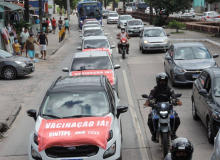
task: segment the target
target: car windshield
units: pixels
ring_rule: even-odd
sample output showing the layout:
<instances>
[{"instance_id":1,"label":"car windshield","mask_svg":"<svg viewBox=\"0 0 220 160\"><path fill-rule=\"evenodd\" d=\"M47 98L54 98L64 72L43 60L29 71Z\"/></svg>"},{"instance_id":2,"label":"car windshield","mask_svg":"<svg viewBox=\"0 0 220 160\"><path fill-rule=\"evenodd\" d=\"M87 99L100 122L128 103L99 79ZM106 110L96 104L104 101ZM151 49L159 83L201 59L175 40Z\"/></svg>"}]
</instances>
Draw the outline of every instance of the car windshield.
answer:
<instances>
[{"instance_id":1,"label":"car windshield","mask_svg":"<svg viewBox=\"0 0 220 160\"><path fill-rule=\"evenodd\" d=\"M165 37L166 36L163 30L159 29L146 29L148 30L144 30L144 37Z\"/></svg>"},{"instance_id":2,"label":"car windshield","mask_svg":"<svg viewBox=\"0 0 220 160\"><path fill-rule=\"evenodd\" d=\"M91 36L102 36L105 34L101 31L103 30L97 29L94 29L90 30L85 30L83 35L84 37Z\"/></svg>"},{"instance_id":3,"label":"car windshield","mask_svg":"<svg viewBox=\"0 0 220 160\"><path fill-rule=\"evenodd\" d=\"M192 47L180 47L176 49L175 54L175 60L183 60L198 59L204 59L211 58L211 56L209 52L205 47L201 46L194 46Z\"/></svg>"},{"instance_id":4,"label":"car windshield","mask_svg":"<svg viewBox=\"0 0 220 160\"><path fill-rule=\"evenodd\" d=\"M88 21L84 24L96 24L100 25L101 24L97 21Z\"/></svg>"},{"instance_id":5,"label":"car windshield","mask_svg":"<svg viewBox=\"0 0 220 160\"><path fill-rule=\"evenodd\" d=\"M103 70L112 69L110 60L109 59L107 56L102 56L104 57L97 57L81 58L76 58L74 59L72 64L71 71L75 71L88 70Z\"/></svg>"},{"instance_id":6,"label":"car windshield","mask_svg":"<svg viewBox=\"0 0 220 160\"><path fill-rule=\"evenodd\" d=\"M214 89L213 92L214 90L214 94L216 97L220 97L220 77L216 77L214 80Z\"/></svg>"},{"instance_id":7,"label":"car windshield","mask_svg":"<svg viewBox=\"0 0 220 160\"><path fill-rule=\"evenodd\" d=\"M84 49L95 48L109 48L109 45L107 40L105 39L94 39L92 40L85 40L84 43Z\"/></svg>"},{"instance_id":8,"label":"car windshield","mask_svg":"<svg viewBox=\"0 0 220 160\"><path fill-rule=\"evenodd\" d=\"M118 17L118 15L116 14L109 14L109 17Z\"/></svg>"},{"instance_id":9,"label":"car windshield","mask_svg":"<svg viewBox=\"0 0 220 160\"><path fill-rule=\"evenodd\" d=\"M104 13L109 13L111 11L105 10L101 11Z\"/></svg>"},{"instance_id":10,"label":"car windshield","mask_svg":"<svg viewBox=\"0 0 220 160\"><path fill-rule=\"evenodd\" d=\"M85 30L86 28L93 27L100 27L100 25L83 25L83 29L81 30Z\"/></svg>"},{"instance_id":11,"label":"car windshield","mask_svg":"<svg viewBox=\"0 0 220 160\"><path fill-rule=\"evenodd\" d=\"M41 114L44 116L53 117L63 118L67 118L81 116L89 117L94 116L103 116L108 114L109 112L109 108L108 101L106 97L106 94L102 91L81 91L79 92L64 92L66 93L61 92L57 93L53 93L47 96L45 103L43 105Z\"/></svg>"},{"instance_id":12,"label":"car windshield","mask_svg":"<svg viewBox=\"0 0 220 160\"><path fill-rule=\"evenodd\" d=\"M129 20L133 18L130 16L122 16L121 15L120 20Z\"/></svg>"},{"instance_id":13,"label":"car windshield","mask_svg":"<svg viewBox=\"0 0 220 160\"><path fill-rule=\"evenodd\" d=\"M3 50L0 50L0 57L4 58L8 58L12 57L12 54L9 53Z\"/></svg>"},{"instance_id":14,"label":"car windshield","mask_svg":"<svg viewBox=\"0 0 220 160\"><path fill-rule=\"evenodd\" d=\"M97 6L84 6L86 7L82 7L79 9L79 13L80 17L85 18L94 18L98 19L101 18L101 7Z\"/></svg>"},{"instance_id":15,"label":"car windshield","mask_svg":"<svg viewBox=\"0 0 220 160\"><path fill-rule=\"evenodd\" d=\"M129 21L128 24L129 26L138 25L142 25L142 21L138 20L133 20L135 21Z\"/></svg>"}]
</instances>

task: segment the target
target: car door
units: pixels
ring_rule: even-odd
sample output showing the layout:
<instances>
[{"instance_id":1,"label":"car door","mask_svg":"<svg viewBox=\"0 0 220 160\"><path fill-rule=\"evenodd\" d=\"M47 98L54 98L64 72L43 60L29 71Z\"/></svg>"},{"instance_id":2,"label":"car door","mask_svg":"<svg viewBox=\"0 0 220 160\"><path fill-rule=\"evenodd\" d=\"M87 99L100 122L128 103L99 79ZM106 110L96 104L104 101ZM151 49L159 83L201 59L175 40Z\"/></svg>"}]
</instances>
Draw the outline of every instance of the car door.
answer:
<instances>
[{"instance_id":1,"label":"car door","mask_svg":"<svg viewBox=\"0 0 220 160\"><path fill-rule=\"evenodd\" d=\"M120 24L120 16L118 18L117 25L119 28Z\"/></svg>"},{"instance_id":2,"label":"car door","mask_svg":"<svg viewBox=\"0 0 220 160\"><path fill-rule=\"evenodd\" d=\"M139 44L142 48L143 44L143 37L144 29L140 34Z\"/></svg>"},{"instance_id":3,"label":"car door","mask_svg":"<svg viewBox=\"0 0 220 160\"><path fill-rule=\"evenodd\" d=\"M170 48L168 51L168 56L172 57L171 58L171 60L165 60L165 70L167 74L171 77L171 71L173 67L173 62L174 64L173 60L174 61L173 59L174 55L173 57L174 51L174 47L172 44Z\"/></svg>"},{"instance_id":4,"label":"car door","mask_svg":"<svg viewBox=\"0 0 220 160\"><path fill-rule=\"evenodd\" d=\"M2 73L2 70L5 65L3 58L0 56L0 73Z\"/></svg>"}]
</instances>

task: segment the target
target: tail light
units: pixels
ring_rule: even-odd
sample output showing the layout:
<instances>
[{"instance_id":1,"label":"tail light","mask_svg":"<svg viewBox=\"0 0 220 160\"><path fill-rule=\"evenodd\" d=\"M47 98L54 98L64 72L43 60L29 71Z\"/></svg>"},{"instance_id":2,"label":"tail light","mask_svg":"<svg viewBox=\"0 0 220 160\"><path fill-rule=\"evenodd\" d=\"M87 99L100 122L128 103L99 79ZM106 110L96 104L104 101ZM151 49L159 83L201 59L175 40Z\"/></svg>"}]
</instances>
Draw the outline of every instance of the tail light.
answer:
<instances>
[{"instance_id":1,"label":"tail light","mask_svg":"<svg viewBox=\"0 0 220 160\"><path fill-rule=\"evenodd\" d=\"M183 13L180 14L183 15Z\"/></svg>"},{"instance_id":2,"label":"tail light","mask_svg":"<svg viewBox=\"0 0 220 160\"><path fill-rule=\"evenodd\" d=\"M209 18L209 16L206 17Z\"/></svg>"},{"instance_id":3,"label":"tail light","mask_svg":"<svg viewBox=\"0 0 220 160\"><path fill-rule=\"evenodd\" d=\"M218 16L219 17L220 19L220 16Z\"/></svg>"}]
</instances>

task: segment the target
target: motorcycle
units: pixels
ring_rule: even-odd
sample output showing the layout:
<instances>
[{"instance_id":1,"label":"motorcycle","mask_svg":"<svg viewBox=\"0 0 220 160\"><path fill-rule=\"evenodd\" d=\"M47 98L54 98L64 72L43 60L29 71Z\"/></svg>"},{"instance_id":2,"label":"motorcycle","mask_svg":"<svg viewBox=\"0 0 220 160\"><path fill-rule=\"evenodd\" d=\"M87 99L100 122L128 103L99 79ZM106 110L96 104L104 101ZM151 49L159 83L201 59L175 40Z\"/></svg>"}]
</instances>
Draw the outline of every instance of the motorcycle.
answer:
<instances>
[{"instance_id":1,"label":"motorcycle","mask_svg":"<svg viewBox=\"0 0 220 160\"><path fill-rule=\"evenodd\" d=\"M152 114L153 120L154 120L158 119L158 123L156 133L157 139L159 140L160 150L164 149L163 150L163 153L164 159L168 153L170 147L171 141L171 135L173 134L173 130L175 122L174 122L172 127L170 124L170 119L172 118L174 119L175 112L173 111L173 107L178 105L175 99L172 99L163 94L159 94L154 100L150 100L149 106L153 108L153 116ZM148 95L144 94L141 96L144 98L149 98ZM159 98L162 98L163 102L157 102L158 97ZM182 94L176 94L176 96L177 98L182 96ZM144 109L146 107L145 105Z\"/></svg>"},{"instance_id":2,"label":"motorcycle","mask_svg":"<svg viewBox=\"0 0 220 160\"><path fill-rule=\"evenodd\" d=\"M122 54L122 59L125 59L125 55L127 52L127 38L121 38L120 40L121 44L121 48L119 49L119 53Z\"/></svg>"}]
</instances>

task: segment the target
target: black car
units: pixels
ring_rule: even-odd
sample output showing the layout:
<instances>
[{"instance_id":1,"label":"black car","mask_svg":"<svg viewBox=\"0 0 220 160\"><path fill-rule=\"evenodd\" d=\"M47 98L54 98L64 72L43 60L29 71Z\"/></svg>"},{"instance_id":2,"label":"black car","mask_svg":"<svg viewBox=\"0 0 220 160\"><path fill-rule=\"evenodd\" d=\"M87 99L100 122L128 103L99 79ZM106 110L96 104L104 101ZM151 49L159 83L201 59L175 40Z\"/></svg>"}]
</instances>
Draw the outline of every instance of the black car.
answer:
<instances>
[{"instance_id":1,"label":"black car","mask_svg":"<svg viewBox=\"0 0 220 160\"><path fill-rule=\"evenodd\" d=\"M191 85L194 81L199 75L204 68L211 67L217 67L217 65L214 59L212 58L216 58L220 55L217 54L211 55L207 49L202 43L195 42L191 42L189 43L176 43L172 45L166 54L165 57L164 67L165 71L169 76L173 87L177 85L178 84L186 84L191 83Z\"/></svg>"},{"instance_id":2,"label":"black car","mask_svg":"<svg viewBox=\"0 0 220 160\"><path fill-rule=\"evenodd\" d=\"M7 80L12 80L14 79L18 76L23 76L29 74L30 74L35 71L35 69L34 65L31 61L30 59L20 56L14 56L11 54L3 50L0 50L0 76Z\"/></svg>"},{"instance_id":3,"label":"black car","mask_svg":"<svg viewBox=\"0 0 220 160\"><path fill-rule=\"evenodd\" d=\"M207 129L207 135L209 143L213 143L214 142L214 138L219 130L220 128L220 68L218 67L212 67L210 68L205 68L199 76L197 80L195 80L193 84L192 95L191 99L192 101L192 115L195 121L201 119L206 127Z\"/></svg>"}]
</instances>

